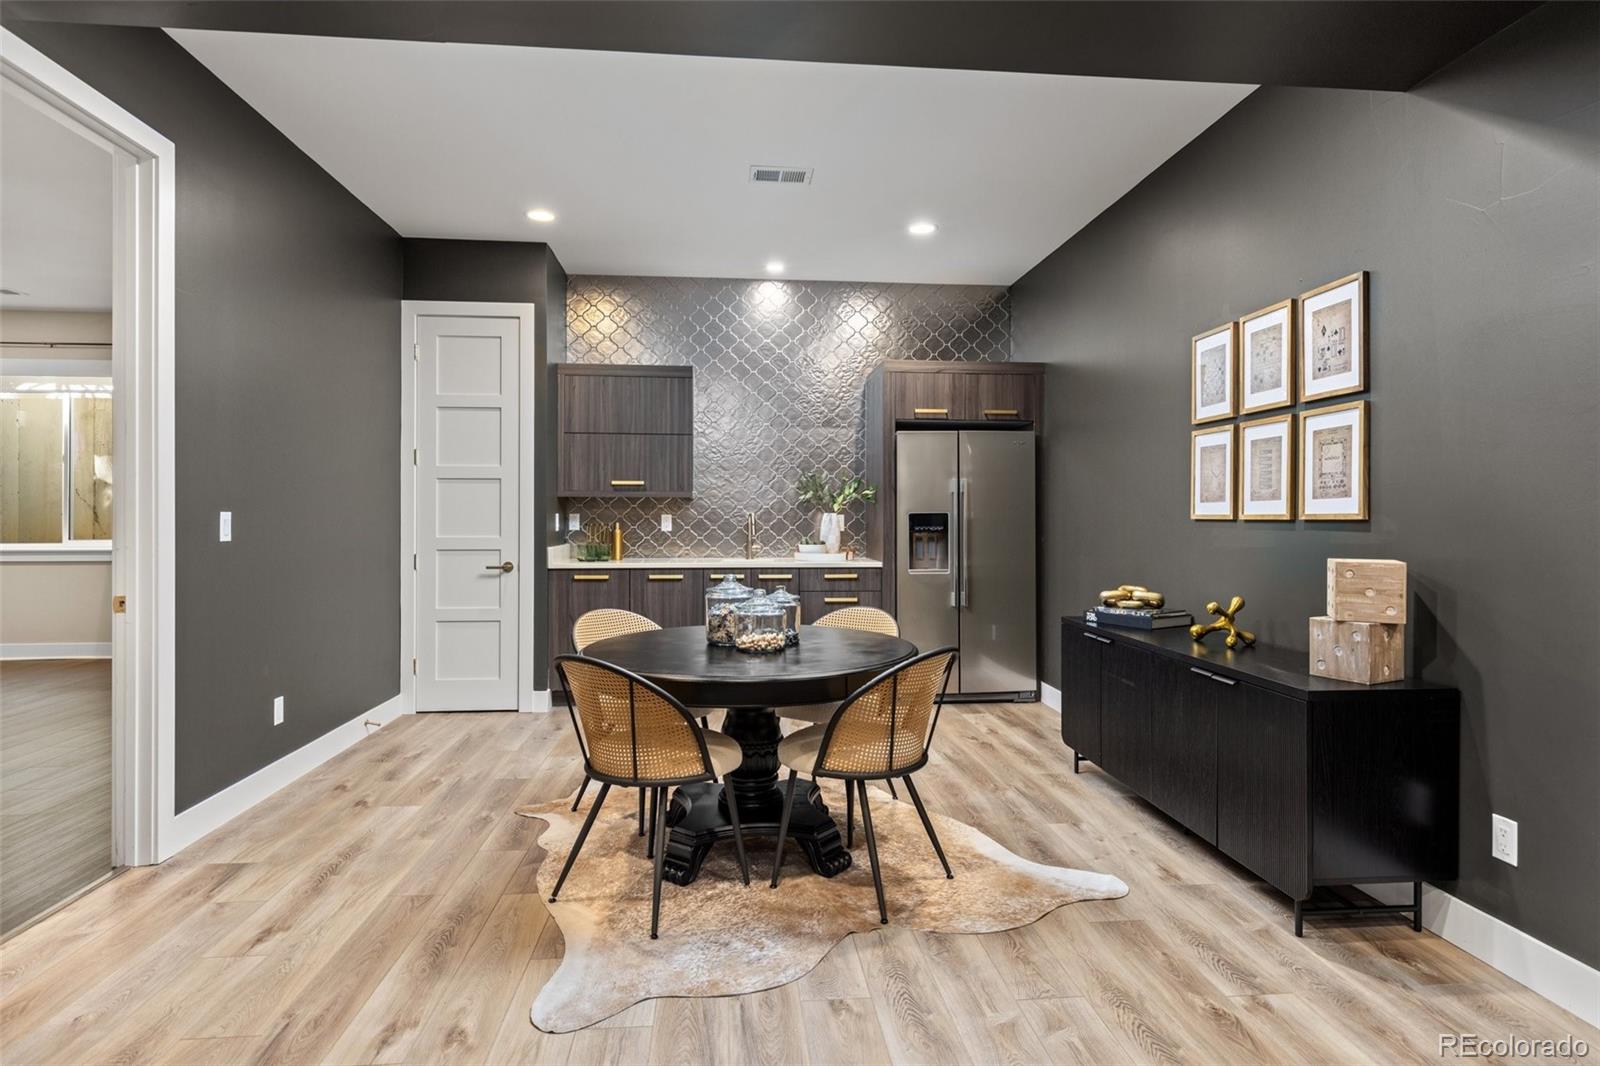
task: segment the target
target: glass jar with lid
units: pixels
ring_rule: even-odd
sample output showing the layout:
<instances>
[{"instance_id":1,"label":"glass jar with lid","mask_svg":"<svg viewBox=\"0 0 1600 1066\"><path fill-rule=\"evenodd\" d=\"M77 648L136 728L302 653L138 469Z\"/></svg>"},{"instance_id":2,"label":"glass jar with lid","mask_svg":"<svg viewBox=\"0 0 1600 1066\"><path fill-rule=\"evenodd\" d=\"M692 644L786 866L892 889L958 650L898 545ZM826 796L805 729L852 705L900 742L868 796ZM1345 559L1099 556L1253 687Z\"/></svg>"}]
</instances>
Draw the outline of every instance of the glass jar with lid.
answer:
<instances>
[{"instance_id":1,"label":"glass jar with lid","mask_svg":"<svg viewBox=\"0 0 1600 1066\"><path fill-rule=\"evenodd\" d=\"M757 595L738 604L733 611L737 625L735 645L739 651L754 654L781 653L787 645L784 625L785 607L766 595Z\"/></svg>"},{"instance_id":2,"label":"glass jar with lid","mask_svg":"<svg viewBox=\"0 0 1600 1066\"><path fill-rule=\"evenodd\" d=\"M728 647L736 646L737 630L737 620L734 612L738 605L756 595L756 590L745 585L729 574L719 584L709 587L705 595L707 641L711 644Z\"/></svg>"},{"instance_id":3,"label":"glass jar with lid","mask_svg":"<svg viewBox=\"0 0 1600 1066\"><path fill-rule=\"evenodd\" d=\"M784 609L783 623L786 647L798 646L799 640L798 627L800 623L800 599L787 591L786 585L779 585L767 596L771 601Z\"/></svg>"}]
</instances>

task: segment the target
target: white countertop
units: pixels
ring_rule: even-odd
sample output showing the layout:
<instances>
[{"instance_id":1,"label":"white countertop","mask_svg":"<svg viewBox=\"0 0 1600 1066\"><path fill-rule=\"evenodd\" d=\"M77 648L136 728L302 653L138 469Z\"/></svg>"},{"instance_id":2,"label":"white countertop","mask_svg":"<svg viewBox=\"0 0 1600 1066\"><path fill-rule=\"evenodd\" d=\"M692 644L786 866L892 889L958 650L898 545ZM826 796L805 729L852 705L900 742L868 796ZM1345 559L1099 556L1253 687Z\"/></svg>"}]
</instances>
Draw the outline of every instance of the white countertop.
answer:
<instances>
[{"instance_id":1,"label":"white countertop","mask_svg":"<svg viewBox=\"0 0 1600 1066\"><path fill-rule=\"evenodd\" d=\"M800 568L824 568L841 571L856 569L882 569L882 561L863 557L846 560L814 561L792 557L763 557L751 559L740 557L664 557L626 556L620 561L582 562L568 556L558 558L558 549L551 549L548 566L555 570L592 569L704 569L749 572L756 570L779 572Z\"/></svg>"}]
</instances>

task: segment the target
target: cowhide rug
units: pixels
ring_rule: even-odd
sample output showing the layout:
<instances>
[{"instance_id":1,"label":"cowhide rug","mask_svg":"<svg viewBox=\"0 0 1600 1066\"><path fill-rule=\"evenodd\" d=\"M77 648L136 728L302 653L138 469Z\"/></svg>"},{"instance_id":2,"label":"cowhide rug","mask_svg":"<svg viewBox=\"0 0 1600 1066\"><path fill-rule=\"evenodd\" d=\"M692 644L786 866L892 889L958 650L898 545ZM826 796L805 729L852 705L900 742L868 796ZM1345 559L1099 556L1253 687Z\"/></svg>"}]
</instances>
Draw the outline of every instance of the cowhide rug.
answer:
<instances>
[{"instance_id":1,"label":"cowhide rug","mask_svg":"<svg viewBox=\"0 0 1600 1066\"><path fill-rule=\"evenodd\" d=\"M565 1032L589 1026L644 1000L657 997L733 995L777 987L803 977L846 935L880 928L869 863L858 820L852 868L831 880L813 874L796 845L786 848L783 877L776 891L768 887L773 849L771 838L753 836L748 842L752 884L741 884L731 840L713 849L696 881L689 886L663 885L660 939L649 939L651 868L638 833L633 793L613 791L551 912L566 941L562 962L532 1004L531 1022L546 1032ZM956 878L946 880L913 806L874 789L872 809L891 924L938 932L992 932L1022 926L1067 903L1124 896L1128 887L1114 876L1040 864L1016 855L977 830L939 814L931 814ZM537 890L547 899L588 809L570 812L568 800L518 809L517 813L546 823L540 842L548 853L537 874Z\"/></svg>"}]
</instances>

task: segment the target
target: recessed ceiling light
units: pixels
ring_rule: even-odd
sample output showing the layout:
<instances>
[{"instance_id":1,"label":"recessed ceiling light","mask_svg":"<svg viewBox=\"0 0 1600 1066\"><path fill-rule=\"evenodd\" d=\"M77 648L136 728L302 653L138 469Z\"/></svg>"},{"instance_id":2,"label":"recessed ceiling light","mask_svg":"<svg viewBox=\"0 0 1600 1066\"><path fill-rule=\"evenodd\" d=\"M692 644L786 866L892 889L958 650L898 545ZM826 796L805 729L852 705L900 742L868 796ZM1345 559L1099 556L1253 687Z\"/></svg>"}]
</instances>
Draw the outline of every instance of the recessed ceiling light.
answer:
<instances>
[{"instance_id":1,"label":"recessed ceiling light","mask_svg":"<svg viewBox=\"0 0 1600 1066\"><path fill-rule=\"evenodd\" d=\"M553 211L545 208L535 208L530 210L526 213L526 217L531 221L539 223L549 223L555 221L556 216Z\"/></svg>"},{"instance_id":2,"label":"recessed ceiling light","mask_svg":"<svg viewBox=\"0 0 1600 1066\"><path fill-rule=\"evenodd\" d=\"M908 233L913 236L922 237L932 236L937 230L937 225L931 221L923 220L917 220L909 224L908 229Z\"/></svg>"},{"instance_id":3,"label":"recessed ceiling light","mask_svg":"<svg viewBox=\"0 0 1600 1066\"><path fill-rule=\"evenodd\" d=\"M771 260L766 263L765 269L769 274L780 274L784 272L785 268L785 264L779 260Z\"/></svg>"}]
</instances>

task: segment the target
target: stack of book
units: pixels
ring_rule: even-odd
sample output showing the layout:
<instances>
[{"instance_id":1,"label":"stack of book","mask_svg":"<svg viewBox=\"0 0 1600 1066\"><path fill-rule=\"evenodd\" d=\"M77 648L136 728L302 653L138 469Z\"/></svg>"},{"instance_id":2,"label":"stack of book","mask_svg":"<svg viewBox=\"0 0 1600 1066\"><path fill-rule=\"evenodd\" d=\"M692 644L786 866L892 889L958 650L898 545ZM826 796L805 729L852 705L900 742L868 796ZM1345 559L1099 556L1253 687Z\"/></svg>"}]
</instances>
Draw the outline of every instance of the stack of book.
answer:
<instances>
[{"instance_id":1,"label":"stack of book","mask_svg":"<svg viewBox=\"0 0 1600 1066\"><path fill-rule=\"evenodd\" d=\"M1126 608L1098 605L1085 611L1085 620L1091 624L1117 626L1136 629L1155 630L1190 625L1194 621L1189 612L1172 608L1151 609L1147 608Z\"/></svg>"}]
</instances>

